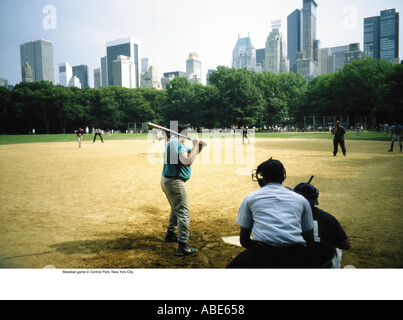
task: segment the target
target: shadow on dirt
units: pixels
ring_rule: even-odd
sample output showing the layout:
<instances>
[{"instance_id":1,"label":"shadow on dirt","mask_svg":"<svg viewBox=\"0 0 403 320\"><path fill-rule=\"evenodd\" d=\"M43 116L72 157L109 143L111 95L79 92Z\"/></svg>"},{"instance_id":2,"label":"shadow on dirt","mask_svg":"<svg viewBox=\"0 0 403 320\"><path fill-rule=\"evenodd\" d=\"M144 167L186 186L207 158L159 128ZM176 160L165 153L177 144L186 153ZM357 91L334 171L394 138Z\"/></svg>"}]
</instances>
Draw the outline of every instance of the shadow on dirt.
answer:
<instances>
[{"instance_id":1,"label":"shadow on dirt","mask_svg":"<svg viewBox=\"0 0 403 320\"><path fill-rule=\"evenodd\" d=\"M125 236L121 234L115 239L106 239L75 241L64 242L51 245L50 248L55 249L59 253L72 256L79 268L192 268L224 268L241 249L223 242L221 238L207 240L204 236L194 236L191 243L199 250L196 254L189 256L178 256L176 253L177 243L166 243L161 236L142 236L130 234Z\"/></svg>"},{"instance_id":2,"label":"shadow on dirt","mask_svg":"<svg viewBox=\"0 0 403 320\"><path fill-rule=\"evenodd\" d=\"M128 250L152 250L161 246L161 239L154 237L130 237L125 238L92 240L74 241L65 242L51 245L50 247L56 249L56 251L65 254L98 254L103 251Z\"/></svg>"}]
</instances>

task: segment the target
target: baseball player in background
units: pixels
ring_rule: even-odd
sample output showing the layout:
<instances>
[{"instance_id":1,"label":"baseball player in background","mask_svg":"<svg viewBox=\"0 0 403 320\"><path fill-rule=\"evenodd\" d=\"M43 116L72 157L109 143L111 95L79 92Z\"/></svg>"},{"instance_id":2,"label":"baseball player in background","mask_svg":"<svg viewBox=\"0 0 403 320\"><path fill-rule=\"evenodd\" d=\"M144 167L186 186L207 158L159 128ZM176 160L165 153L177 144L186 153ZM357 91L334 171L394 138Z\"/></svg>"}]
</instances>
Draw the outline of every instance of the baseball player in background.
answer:
<instances>
[{"instance_id":1,"label":"baseball player in background","mask_svg":"<svg viewBox=\"0 0 403 320\"><path fill-rule=\"evenodd\" d=\"M243 141L242 139L244 145L245 139L247 139L249 145L250 143L248 129L248 127L244 128L243 127L242 133Z\"/></svg>"},{"instance_id":2,"label":"baseball player in background","mask_svg":"<svg viewBox=\"0 0 403 320\"><path fill-rule=\"evenodd\" d=\"M391 140L392 138L391 146L390 150L387 152L393 152L394 145L395 141L398 141L399 143L400 148L400 152L402 152L402 144L401 140L403 128L401 124L400 126L397 122L393 122L395 123L391 126Z\"/></svg>"},{"instance_id":3,"label":"baseball player in background","mask_svg":"<svg viewBox=\"0 0 403 320\"><path fill-rule=\"evenodd\" d=\"M99 136L101 140L102 143L104 143L102 136L102 130L98 128L98 129L95 130L95 134L93 139L93 143L95 143L96 137Z\"/></svg>"},{"instance_id":4,"label":"baseball player in background","mask_svg":"<svg viewBox=\"0 0 403 320\"><path fill-rule=\"evenodd\" d=\"M333 155L336 156L338 152L338 146L339 144L341 148L344 156L346 156L345 139L344 137L346 132L345 128L342 126L341 126L339 121L336 121L336 126L332 128L332 134L334 135L333 144L334 146Z\"/></svg>"},{"instance_id":5,"label":"baseball player in background","mask_svg":"<svg viewBox=\"0 0 403 320\"><path fill-rule=\"evenodd\" d=\"M80 129L74 131L77 136L78 142L78 147L81 148L81 143L84 132L82 128L78 128Z\"/></svg>"}]
</instances>

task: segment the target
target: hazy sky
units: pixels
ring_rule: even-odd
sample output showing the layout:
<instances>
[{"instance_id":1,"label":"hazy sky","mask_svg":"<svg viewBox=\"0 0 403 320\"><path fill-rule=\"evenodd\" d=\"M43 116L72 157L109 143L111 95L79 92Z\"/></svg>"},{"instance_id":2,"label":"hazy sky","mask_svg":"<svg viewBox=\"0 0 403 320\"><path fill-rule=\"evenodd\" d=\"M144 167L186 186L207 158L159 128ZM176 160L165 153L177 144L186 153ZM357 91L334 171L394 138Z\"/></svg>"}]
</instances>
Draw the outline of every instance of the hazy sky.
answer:
<instances>
[{"instance_id":1,"label":"hazy sky","mask_svg":"<svg viewBox=\"0 0 403 320\"><path fill-rule=\"evenodd\" d=\"M100 67L100 58L106 55L106 42L122 38L133 37L141 40L142 50L142 57L148 57L161 78L164 72L175 71L186 71L186 60L191 52L197 52L202 63L203 73L220 65L231 66L232 53L238 37L246 37L249 33L253 44L256 49L264 48L266 40L271 30L271 20L282 20L282 30L285 37L287 33L287 16L296 9L302 9L302 0L114 0L0 0L0 77L7 79L11 85L21 81L21 72L19 46L26 42L42 39L54 41L55 65L55 77L58 82L58 63L67 62L73 66L83 64L88 65L90 72L90 85L93 86L93 69ZM403 15L403 2L399 0L340 0L336 1L316 0L318 7L318 25L317 36L321 43L322 48L345 45L355 42L360 42L363 48L363 18L378 15L381 10L394 8ZM55 11L43 10L52 5ZM399 57L403 57L401 45Z\"/></svg>"}]
</instances>

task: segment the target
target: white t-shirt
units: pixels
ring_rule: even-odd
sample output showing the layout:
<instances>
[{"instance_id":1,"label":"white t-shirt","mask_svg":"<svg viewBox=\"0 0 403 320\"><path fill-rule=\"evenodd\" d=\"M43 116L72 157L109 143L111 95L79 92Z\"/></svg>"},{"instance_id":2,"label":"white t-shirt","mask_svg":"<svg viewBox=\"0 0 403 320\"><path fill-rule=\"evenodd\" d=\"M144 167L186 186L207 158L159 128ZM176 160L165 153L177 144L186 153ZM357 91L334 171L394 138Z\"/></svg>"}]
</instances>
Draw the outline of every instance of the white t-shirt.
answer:
<instances>
[{"instance_id":1,"label":"white t-shirt","mask_svg":"<svg viewBox=\"0 0 403 320\"><path fill-rule=\"evenodd\" d=\"M268 185L246 196L241 205L238 214L237 224L246 229L252 230L253 240L264 242L273 246L288 246L298 244L307 245L302 236L302 232L312 230L314 226L311 207L308 201L302 196L288 189L277 183L269 183Z\"/></svg>"}]
</instances>

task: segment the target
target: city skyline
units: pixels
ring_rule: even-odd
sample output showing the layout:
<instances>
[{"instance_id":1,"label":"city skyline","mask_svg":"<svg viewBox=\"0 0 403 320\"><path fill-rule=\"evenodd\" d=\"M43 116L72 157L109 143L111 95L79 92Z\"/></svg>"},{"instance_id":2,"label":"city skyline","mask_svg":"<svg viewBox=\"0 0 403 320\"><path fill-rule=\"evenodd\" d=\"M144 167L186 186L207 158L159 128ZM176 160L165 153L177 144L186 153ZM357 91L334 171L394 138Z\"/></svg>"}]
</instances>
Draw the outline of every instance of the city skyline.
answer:
<instances>
[{"instance_id":1,"label":"city skyline","mask_svg":"<svg viewBox=\"0 0 403 320\"><path fill-rule=\"evenodd\" d=\"M101 58L106 55L106 42L133 36L142 42L142 58L149 58L161 78L165 72L185 71L188 54L196 51L203 66L203 83L209 69L214 69L220 65L231 67L232 53L239 34L242 39L249 34L256 49L264 48L266 40L271 31L271 20L282 20L281 32L287 36L287 17L296 9L302 9L302 0L291 0L280 3L270 0L252 0L248 2L248 10L245 10L245 2L237 0L200 1L176 0L164 1L160 0L116 1L53 1L49 0L23 1L2 0L0 4L0 77L7 79L11 85L21 82L21 68L19 64L19 46L24 43L41 39L54 42L55 60L55 69L61 63L68 62L71 66L88 65L90 77L90 86L94 87L93 70L101 67ZM322 0L315 0L318 5L317 14L317 38L321 40L321 48L342 46L352 43L360 43L363 49L363 26L365 18L379 15L380 11L393 8L400 13L402 4L394 0L377 1L343 0L333 3ZM402 45L398 56L402 57ZM55 74L57 84L59 74Z\"/></svg>"}]
</instances>

